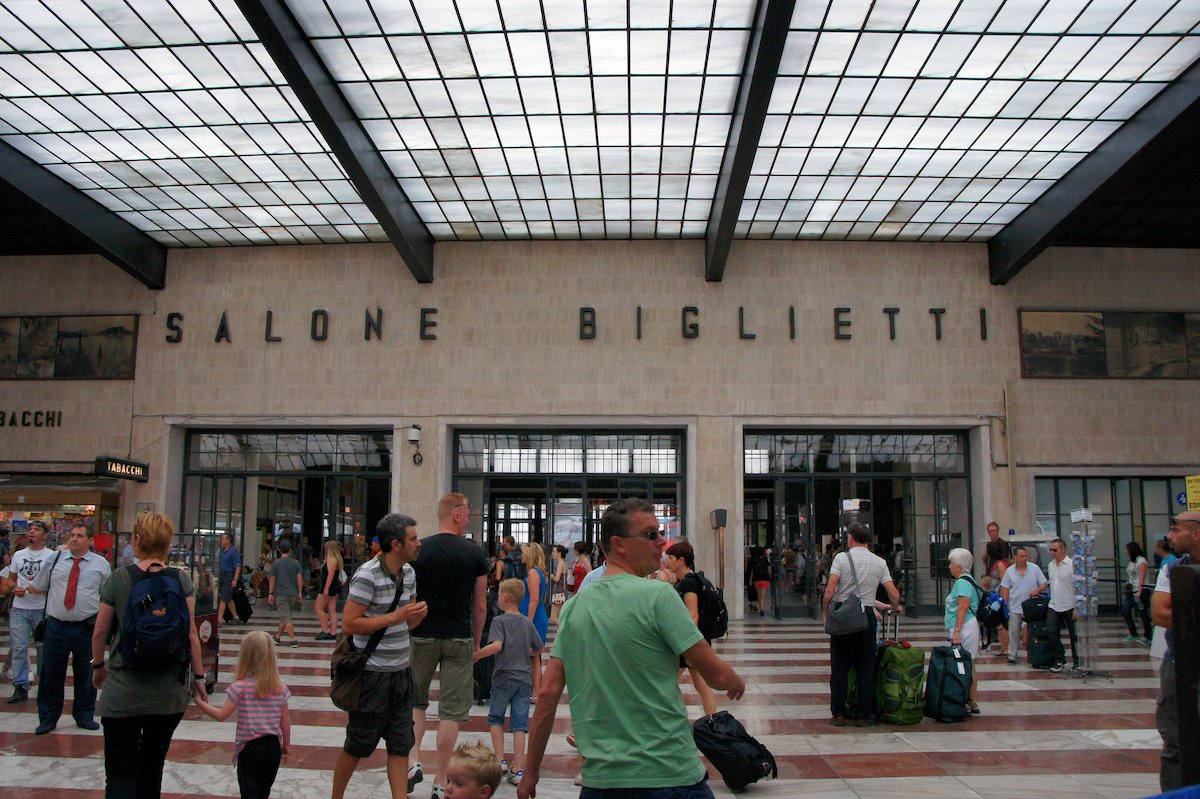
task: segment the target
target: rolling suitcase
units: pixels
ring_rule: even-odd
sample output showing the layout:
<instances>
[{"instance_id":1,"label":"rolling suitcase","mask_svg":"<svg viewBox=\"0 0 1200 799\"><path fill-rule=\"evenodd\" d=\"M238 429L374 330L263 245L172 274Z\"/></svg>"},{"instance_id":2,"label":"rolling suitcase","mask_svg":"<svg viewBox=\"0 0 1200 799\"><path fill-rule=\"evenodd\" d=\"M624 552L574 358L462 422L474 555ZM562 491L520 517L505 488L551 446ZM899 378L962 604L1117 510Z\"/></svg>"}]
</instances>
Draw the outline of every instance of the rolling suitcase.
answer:
<instances>
[{"instance_id":1,"label":"rolling suitcase","mask_svg":"<svg viewBox=\"0 0 1200 799\"><path fill-rule=\"evenodd\" d=\"M1061 641L1053 640L1048 631L1046 621L1032 621L1028 625L1028 660L1031 667L1038 669L1048 669L1063 659L1064 653Z\"/></svg>"},{"instance_id":2,"label":"rolling suitcase","mask_svg":"<svg viewBox=\"0 0 1200 799\"><path fill-rule=\"evenodd\" d=\"M928 677L925 696L924 715L937 721L948 722L964 721L971 715L969 707L969 695L973 674L973 666L970 654L960 646L939 646L931 650Z\"/></svg>"},{"instance_id":3,"label":"rolling suitcase","mask_svg":"<svg viewBox=\"0 0 1200 799\"><path fill-rule=\"evenodd\" d=\"M894 622L890 637L886 637L887 617L885 617L885 639L876 650L876 669L875 682L876 714L880 721L891 724L906 725L919 723L924 713L925 653L899 638L899 614L888 614Z\"/></svg>"},{"instance_id":4,"label":"rolling suitcase","mask_svg":"<svg viewBox=\"0 0 1200 799\"><path fill-rule=\"evenodd\" d=\"M693 735L696 746L721 775L723 781L734 793L739 792L749 785L762 779L774 779L778 774L776 762L770 751L746 731L742 724L727 711L719 711L713 715L700 718L693 724Z\"/></svg>"},{"instance_id":5,"label":"rolling suitcase","mask_svg":"<svg viewBox=\"0 0 1200 799\"><path fill-rule=\"evenodd\" d=\"M249 600L243 587L239 585L233 589L233 602L237 617L242 624L246 624L253 613ZM226 607L222 621L226 623L231 622L235 615Z\"/></svg>"}]
</instances>

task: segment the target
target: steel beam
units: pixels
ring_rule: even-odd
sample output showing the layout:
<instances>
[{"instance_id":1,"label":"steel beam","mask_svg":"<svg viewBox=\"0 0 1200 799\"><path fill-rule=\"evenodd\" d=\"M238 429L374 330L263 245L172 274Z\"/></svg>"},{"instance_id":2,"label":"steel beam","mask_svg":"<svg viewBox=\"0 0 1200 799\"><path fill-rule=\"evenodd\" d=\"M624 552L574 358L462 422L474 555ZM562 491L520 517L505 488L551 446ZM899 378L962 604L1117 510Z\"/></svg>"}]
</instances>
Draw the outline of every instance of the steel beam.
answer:
<instances>
[{"instance_id":1,"label":"steel beam","mask_svg":"<svg viewBox=\"0 0 1200 799\"><path fill-rule=\"evenodd\" d=\"M1107 186L1118 183L1129 171L1135 169L1139 158L1172 137L1171 128L1180 118L1200 111L1200 61L1197 61L1148 103L1097 148L1082 160L1060 180L1031 204L988 242L991 283L998 285L1007 283L1044 250L1087 215L1087 203Z\"/></svg>"},{"instance_id":2,"label":"steel beam","mask_svg":"<svg viewBox=\"0 0 1200 799\"><path fill-rule=\"evenodd\" d=\"M395 178L330 73L283 0L237 0L237 4L347 173L351 181L418 282L428 283L433 281L433 238Z\"/></svg>"},{"instance_id":3,"label":"steel beam","mask_svg":"<svg viewBox=\"0 0 1200 799\"><path fill-rule=\"evenodd\" d=\"M793 14L795 0L759 0L750 37L726 145L705 236L705 274L708 281L722 280L750 173L757 150Z\"/></svg>"},{"instance_id":4,"label":"steel beam","mask_svg":"<svg viewBox=\"0 0 1200 799\"><path fill-rule=\"evenodd\" d=\"M91 250L103 256L149 288L159 290L164 289L167 248L103 205L7 143L0 141L0 182L45 210L89 244Z\"/></svg>"}]
</instances>

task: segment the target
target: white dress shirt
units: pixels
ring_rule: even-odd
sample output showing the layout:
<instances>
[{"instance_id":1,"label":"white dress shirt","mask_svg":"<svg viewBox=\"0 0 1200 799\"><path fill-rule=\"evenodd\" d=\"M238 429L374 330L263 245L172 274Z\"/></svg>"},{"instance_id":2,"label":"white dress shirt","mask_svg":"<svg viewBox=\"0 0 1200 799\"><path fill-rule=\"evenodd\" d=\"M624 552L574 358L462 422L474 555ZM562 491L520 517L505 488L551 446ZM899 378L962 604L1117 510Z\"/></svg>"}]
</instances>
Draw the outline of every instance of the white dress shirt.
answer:
<instances>
[{"instance_id":1,"label":"white dress shirt","mask_svg":"<svg viewBox=\"0 0 1200 799\"><path fill-rule=\"evenodd\" d=\"M49 593L46 606L48 615L60 621L73 622L82 621L98 614L100 602L100 587L111 573L111 567L103 557L89 551L80 557L80 571L74 607L68 610L65 605L66 592L75 558L68 550L57 554L58 560L51 570L49 561L35 580L35 585L39 591L46 591L49 584Z\"/></svg>"}]
</instances>

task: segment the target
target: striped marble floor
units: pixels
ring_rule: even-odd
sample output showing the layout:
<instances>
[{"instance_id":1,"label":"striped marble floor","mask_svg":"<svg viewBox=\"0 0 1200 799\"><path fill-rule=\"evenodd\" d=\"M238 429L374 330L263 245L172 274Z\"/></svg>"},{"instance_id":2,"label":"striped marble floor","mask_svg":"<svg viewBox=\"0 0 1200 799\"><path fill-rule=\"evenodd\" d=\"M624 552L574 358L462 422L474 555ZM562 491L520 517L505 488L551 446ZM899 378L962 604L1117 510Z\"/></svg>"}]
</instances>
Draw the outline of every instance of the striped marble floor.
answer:
<instances>
[{"instance_id":1,"label":"striped marble floor","mask_svg":"<svg viewBox=\"0 0 1200 799\"><path fill-rule=\"evenodd\" d=\"M1099 668L1113 673L1113 679L1083 681L1006 663L1001 656L980 657L982 714L963 724L946 725L927 720L909 727L835 728L828 723L828 641L813 621L756 619L732 623L730 634L716 649L747 679L746 697L738 703L720 700L777 756L780 779L754 785L742 795L767 799L810 797L961 799L975 797L1053 796L1057 799L1128 799L1157 793L1157 762L1160 740L1153 726L1158 667L1144 647L1120 642L1126 631L1119 620L1103 621ZM69 799L103 796L102 736L73 727L68 709L54 734L35 737L36 707L32 700L22 705L0 704L0 799L38 794ZM316 620L307 614L299 620L300 648L280 648L281 670L295 697L292 702L293 753L279 774L272 796L302 799L328 796L333 761L342 742L344 715L327 700L329 644L315 641ZM230 762L234 724L213 722L192 707L174 737L164 780L164 797L238 796L236 775ZM539 799L574 799L580 790L571 783L580 761L561 735L548 748ZM247 629L272 629L268 615L259 612L248 625L223 628L220 683L214 702L223 703L222 686L230 679L240 637ZM382 747L354 776L350 793L357 799L388 797ZM939 619L905 621L905 637L927 651L944 637ZM486 708L476 706L461 737L487 740ZM565 698L555 725L560 733L570 729ZM697 698L687 685L683 693L694 716L701 715ZM425 762L435 742L432 729L421 744ZM712 784L717 797L733 796L714 774ZM0 646L7 647L7 625L0 621ZM515 788L502 784L499 797L515 797ZM412 796L429 797L428 780Z\"/></svg>"}]
</instances>

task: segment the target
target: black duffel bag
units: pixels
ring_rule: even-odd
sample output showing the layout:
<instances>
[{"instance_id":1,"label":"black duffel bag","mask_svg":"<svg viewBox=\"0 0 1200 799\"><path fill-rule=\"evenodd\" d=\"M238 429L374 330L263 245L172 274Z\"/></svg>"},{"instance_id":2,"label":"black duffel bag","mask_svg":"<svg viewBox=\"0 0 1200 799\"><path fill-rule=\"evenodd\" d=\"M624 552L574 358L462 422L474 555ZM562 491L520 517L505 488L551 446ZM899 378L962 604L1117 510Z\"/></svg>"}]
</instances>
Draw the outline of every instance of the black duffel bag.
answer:
<instances>
[{"instance_id":1,"label":"black duffel bag","mask_svg":"<svg viewBox=\"0 0 1200 799\"><path fill-rule=\"evenodd\" d=\"M1049 602L1045 595L1041 594L1030 597L1021 604L1023 619L1026 623L1037 621L1043 621L1047 618Z\"/></svg>"}]
</instances>

